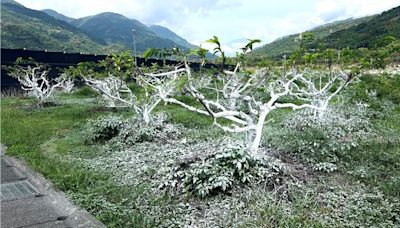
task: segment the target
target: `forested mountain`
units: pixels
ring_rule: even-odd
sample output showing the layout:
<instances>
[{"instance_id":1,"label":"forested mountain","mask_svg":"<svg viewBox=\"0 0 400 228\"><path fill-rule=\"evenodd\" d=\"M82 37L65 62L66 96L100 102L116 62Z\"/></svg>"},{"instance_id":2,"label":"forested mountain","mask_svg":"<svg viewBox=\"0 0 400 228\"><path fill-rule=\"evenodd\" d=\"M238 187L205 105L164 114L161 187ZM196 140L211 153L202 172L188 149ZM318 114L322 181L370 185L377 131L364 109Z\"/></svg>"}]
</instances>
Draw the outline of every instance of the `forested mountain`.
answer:
<instances>
[{"instance_id":1,"label":"forested mountain","mask_svg":"<svg viewBox=\"0 0 400 228\"><path fill-rule=\"evenodd\" d=\"M104 50L104 46L95 42L84 33L75 27L63 21L55 19L55 18L43 12L29 9L9 1L2 1L1 8L1 46L7 48L19 48L36 49L54 51L85 52L90 52L95 53Z\"/></svg>"},{"instance_id":2,"label":"forested mountain","mask_svg":"<svg viewBox=\"0 0 400 228\"><path fill-rule=\"evenodd\" d=\"M196 46L190 43L186 40L175 33L169 29L165 27L158 25L153 25L149 26L151 30L157 34L159 36L173 41L177 44L187 48L196 48Z\"/></svg>"},{"instance_id":3,"label":"forested mountain","mask_svg":"<svg viewBox=\"0 0 400 228\"><path fill-rule=\"evenodd\" d=\"M114 13L103 13L92 16L76 19L64 15L50 9L39 11L30 9L12 0L1 0L1 24L2 28L1 33L1 45L5 48L24 48L38 50L61 51L95 53L111 53L129 49L133 51L134 47L133 42L133 28L136 32L136 46L139 53L144 51L148 48L170 48L175 46L183 48L195 47L165 27L161 27L154 28L155 32L149 27L136 20L128 18L122 15Z\"/></svg>"},{"instance_id":4,"label":"forested mountain","mask_svg":"<svg viewBox=\"0 0 400 228\"><path fill-rule=\"evenodd\" d=\"M337 48L343 48L348 47L353 48L366 47L370 47L379 46L382 39L388 36L392 36L396 38L400 38L400 6L396 7L379 15L373 17L369 20L352 27L335 32L324 38L323 41L328 47Z\"/></svg>"},{"instance_id":5,"label":"forested mountain","mask_svg":"<svg viewBox=\"0 0 400 228\"><path fill-rule=\"evenodd\" d=\"M290 53L299 48L299 44L298 39L300 35L299 33L279 38L272 42L254 50L251 54L253 56L275 57L279 57L279 58L285 54ZM364 18L352 19L352 18L344 20L326 24L321 26L319 26L307 31L312 33L317 40L323 39L331 34L344 29L350 28L365 22L367 22L373 17L362 17Z\"/></svg>"},{"instance_id":6,"label":"forested mountain","mask_svg":"<svg viewBox=\"0 0 400 228\"><path fill-rule=\"evenodd\" d=\"M353 49L362 47L373 48L385 45L384 41L386 37L400 38L400 6L387 11L386 11L381 14L372 16L355 19L349 19L335 22L317 27L305 32L312 33L314 41L311 42L310 47L315 49L320 48L329 48L340 49L348 47ZM256 57L282 58L283 55L291 53L296 50L298 50L300 45L299 38L300 34L295 34L280 38L268 44L254 50L249 56Z\"/></svg>"},{"instance_id":7,"label":"forested mountain","mask_svg":"<svg viewBox=\"0 0 400 228\"><path fill-rule=\"evenodd\" d=\"M171 48L178 45L171 40L160 37L149 28L147 26L136 20L128 18L122 15L114 13L108 12L82 18L72 21L71 24L84 31L97 41L104 45L120 45L132 49L134 48L133 35L132 29L136 31L136 47L138 52L144 52L148 47L159 48Z\"/></svg>"}]
</instances>

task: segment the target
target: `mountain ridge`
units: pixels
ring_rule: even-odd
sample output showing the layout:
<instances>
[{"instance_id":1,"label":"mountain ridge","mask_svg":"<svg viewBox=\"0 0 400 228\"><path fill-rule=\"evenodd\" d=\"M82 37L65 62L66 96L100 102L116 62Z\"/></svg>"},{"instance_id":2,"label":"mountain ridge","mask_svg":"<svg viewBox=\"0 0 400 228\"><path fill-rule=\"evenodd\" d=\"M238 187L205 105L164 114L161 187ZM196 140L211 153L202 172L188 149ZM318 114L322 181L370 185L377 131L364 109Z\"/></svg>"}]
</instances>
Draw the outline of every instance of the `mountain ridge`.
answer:
<instances>
[{"instance_id":1,"label":"mountain ridge","mask_svg":"<svg viewBox=\"0 0 400 228\"><path fill-rule=\"evenodd\" d=\"M295 34L287 35L276 39L270 43L264 45L255 49L249 55L255 56L259 56L273 58L281 58L284 54L289 54L293 51L299 48L299 44L297 40L301 33L297 33ZM321 25L310 29L303 32L309 32L313 33L316 39L322 39L334 32L348 28L359 24L369 20L375 16L366 16L368 17L354 18L350 18L343 20L336 21Z\"/></svg>"},{"instance_id":2,"label":"mountain ridge","mask_svg":"<svg viewBox=\"0 0 400 228\"><path fill-rule=\"evenodd\" d=\"M87 52L96 52L104 50L103 46L98 44L92 40L84 33L75 27L63 21L54 18L43 12L30 9L19 4L7 3L1 2L1 13L2 17L1 24L1 46L9 48L23 48L56 51Z\"/></svg>"},{"instance_id":3,"label":"mountain ridge","mask_svg":"<svg viewBox=\"0 0 400 228\"><path fill-rule=\"evenodd\" d=\"M57 12L57 11L50 9L45 9L41 10L41 11L55 18L69 23L70 22L74 20L76 19L71 17L66 16L63 14Z\"/></svg>"},{"instance_id":4,"label":"mountain ridge","mask_svg":"<svg viewBox=\"0 0 400 228\"><path fill-rule=\"evenodd\" d=\"M136 47L138 52L144 52L148 47L165 48L171 48L178 45L171 40L162 38L160 37L144 24L137 20L128 18L121 14L110 12L104 12L102 13L77 19L71 22L71 24L84 31L104 45L116 44L124 46L134 50L133 30L135 30Z\"/></svg>"},{"instance_id":5,"label":"mountain ridge","mask_svg":"<svg viewBox=\"0 0 400 228\"><path fill-rule=\"evenodd\" d=\"M380 42L380 40L387 36L392 36L398 39L400 38L400 6L396 6L398 7L393 8L373 17L369 21L361 23L356 26L351 27L343 30L337 31L328 36L323 40L327 45L328 47L335 48L343 48L348 47L353 48L368 47L372 47Z\"/></svg>"},{"instance_id":6,"label":"mountain ridge","mask_svg":"<svg viewBox=\"0 0 400 228\"><path fill-rule=\"evenodd\" d=\"M51 9L45 9L40 11L27 8L15 1L11 0L1 0L2 25L2 29L1 33L2 37L1 46L7 48L26 48L34 50L64 51L73 52L89 52L103 54L118 52L127 49L134 50L133 39L133 28L136 32L136 46L139 53L144 51L148 48L171 48L176 46L187 50L191 44L166 27L161 27L169 32L170 38L167 35L161 36L139 21L134 19L128 18L123 15L111 12L106 12L94 15L76 19L69 17ZM177 44L173 40L179 41ZM191 48L196 46L192 45Z\"/></svg>"},{"instance_id":7,"label":"mountain ridge","mask_svg":"<svg viewBox=\"0 0 400 228\"><path fill-rule=\"evenodd\" d=\"M164 38L169 39L178 44L184 47L189 48L197 48L197 46L192 44L185 39L178 35L174 32L168 28L160 25L150 25L149 28L159 36Z\"/></svg>"}]
</instances>

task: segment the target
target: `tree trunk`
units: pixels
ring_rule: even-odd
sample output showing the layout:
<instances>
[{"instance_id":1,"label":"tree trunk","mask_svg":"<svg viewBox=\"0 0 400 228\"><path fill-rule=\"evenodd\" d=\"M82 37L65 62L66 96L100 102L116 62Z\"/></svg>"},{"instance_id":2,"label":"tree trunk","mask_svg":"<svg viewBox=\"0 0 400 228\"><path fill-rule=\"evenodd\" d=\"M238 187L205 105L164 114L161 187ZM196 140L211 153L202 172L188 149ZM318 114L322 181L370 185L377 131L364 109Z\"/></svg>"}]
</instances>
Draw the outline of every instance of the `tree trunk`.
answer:
<instances>
[{"instance_id":1,"label":"tree trunk","mask_svg":"<svg viewBox=\"0 0 400 228\"><path fill-rule=\"evenodd\" d=\"M260 111L259 118L254 130L254 137L250 144L250 150L253 155L256 155L260 145L262 136L262 132L266 117L268 115L269 111L268 109L263 109L263 107Z\"/></svg>"},{"instance_id":2,"label":"tree trunk","mask_svg":"<svg viewBox=\"0 0 400 228\"><path fill-rule=\"evenodd\" d=\"M315 110L312 110L314 118L315 119L320 118L320 119L324 117L326 111L324 110L319 110L313 109ZM323 100L317 99L316 101L312 102L312 106L313 105L317 107L320 107L321 108L326 106L325 102Z\"/></svg>"},{"instance_id":3,"label":"tree trunk","mask_svg":"<svg viewBox=\"0 0 400 228\"><path fill-rule=\"evenodd\" d=\"M146 108L145 107L142 111L141 116L142 114L142 119L146 126L147 125L151 122L149 121L151 121L150 114L149 110Z\"/></svg>"}]
</instances>

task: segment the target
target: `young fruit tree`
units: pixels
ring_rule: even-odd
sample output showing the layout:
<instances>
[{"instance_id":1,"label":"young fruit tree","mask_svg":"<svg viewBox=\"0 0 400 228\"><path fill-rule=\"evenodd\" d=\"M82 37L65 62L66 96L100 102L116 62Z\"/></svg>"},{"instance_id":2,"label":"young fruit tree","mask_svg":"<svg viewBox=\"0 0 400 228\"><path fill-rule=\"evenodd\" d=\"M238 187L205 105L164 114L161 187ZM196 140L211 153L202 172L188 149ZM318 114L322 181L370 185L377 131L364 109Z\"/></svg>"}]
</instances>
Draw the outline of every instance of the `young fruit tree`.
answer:
<instances>
[{"instance_id":1,"label":"young fruit tree","mask_svg":"<svg viewBox=\"0 0 400 228\"><path fill-rule=\"evenodd\" d=\"M70 83L71 79L67 77L64 73L59 77L53 80L48 77L48 74L50 69L44 65L34 61L33 59L25 60L21 58L18 58L15 65L7 68L11 77L16 78L20 82L22 90L27 91L29 95L35 97L38 101L38 105L41 106L52 96L54 91L58 88L70 87Z\"/></svg>"},{"instance_id":2,"label":"young fruit tree","mask_svg":"<svg viewBox=\"0 0 400 228\"><path fill-rule=\"evenodd\" d=\"M69 77L64 73L59 76L61 77L56 78L55 81L58 82L62 82L59 87L62 91L67 93L71 93L75 85L74 79L70 77Z\"/></svg>"},{"instance_id":3,"label":"young fruit tree","mask_svg":"<svg viewBox=\"0 0 400 228\"><path fill-rule=\"evenodd\" d=\"M159 94L170 94L174 92L176 87L175 82L181 72L186 71L183 69L178 69L170 72L158 74L145 74L134 65L134 58L127 53L119 55L114 55L107 59L96 64L92 63L82 63L75 67L69 68L69 74L81 77L89 87L101 94L109 107L129 107L133 109L142 123L149 124L151 121L151 113L158 104L162 101ZM128 86L127 82L132 82L132 86Z\"/></svg>"},{"instance_id":4,"label":"young fruit tree","mask_svg":"<svg viewBox=\"0 0 400 228\"><path fill-rule=\"evenodd\" d=\"M311 109L323 112L325 111L329 102L336 95L351 81L347 74L339 72L321 80L319 86L316 84L318 80L312 79L307 71L299 72L293 70L289 72L277 75L263 68L252 74L247 74L239 72L240 64L237 65L234 71L224 71L224 73L213 79L213 86L208 85L202 86L195 82L198 78L193 77L189 65L185 61L185 68L187 76L187 81L186 88L189 93L200 102L203 108L190 105L171 96L167 96L164 94L159 94L164 102L177 104L192 111L212 117L214 121L214 125L228 132L238 133L242 132L246 133L246 138L247 144L252 154L255 156L260 145L263 127L266 122L268 114L277 109L289 108L294 110L301 109ZM229 124L220 123L222 118L228 120ZM201 78L210 77L206 75L201 75Z\"/></svg>"},{"instance_id":5,"label":"young fruit tree","mask_svg":"<svg viewBox=\"0 0 400 228\"><path fill-rule=\"evenodd\" d=\"M107 107L112 107L110 108L119 107L131 106L132 100L134 98L132 94L125 81L111 75L105 78L100 79L93 77L88 77L83 75L80 76L84 79L85 84L97 92L102 95L103 99L105 102Z\"/></svg>"}]
</instances>

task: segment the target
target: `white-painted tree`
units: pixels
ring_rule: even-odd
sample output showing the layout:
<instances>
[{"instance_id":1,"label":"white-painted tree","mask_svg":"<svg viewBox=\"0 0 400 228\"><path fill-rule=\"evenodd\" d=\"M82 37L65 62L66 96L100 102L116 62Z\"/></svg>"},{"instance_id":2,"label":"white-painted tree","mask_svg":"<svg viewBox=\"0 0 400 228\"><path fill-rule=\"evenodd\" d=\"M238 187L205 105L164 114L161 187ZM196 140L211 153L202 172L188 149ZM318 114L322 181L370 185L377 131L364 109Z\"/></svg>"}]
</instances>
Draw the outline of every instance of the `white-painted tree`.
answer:
<instances>
[{"instance_id":1,"label":"white-painted tree","mask_svg":"<svg viewBox=\"0 0 400 228\"><path fill-rule=\"evenodd\" d=\"M68 75L64 73L59 76L61 77L56 78L56 83L61 82L60 86L59 87L62 91L67 93L71 93L75 85L75 82L73 78L66 76Z\"/></svg>"},{"instance_id":2,"label":"white-painted tree","mask_svg":"<svg viewBox=\"0 0 400 228\"><path fill-rule=\"evenodd\" d=\"M154 109L162 100L159 94L164 94L168 95L174 92L176 87L176 80L181 72L185 72L185 69L178 69L170 72L157 74L145 73L141 72L134 64L134 58L127 53L119 55L114 55L98 64L88 63L79 64L76 68L69 69L70 74L82 77L86 84L93 89L101 94L109 107L128 107L132 108L143 123L148 124L151 122L151 113ZM128 86L127 81L135 82L133 87Z\"/></svg>"},{"instance_id":3,"label":"white-painted tree","mask_svg":"<svg viewBox=\"0 0 400 228\"><path fill-rule=\"evenodd\" d=\"M107 107L118 107L131 106L132 101L133 97L125 81L111 75L105 78L99 79L91 77L84 76L82 75L86 85L101 94L105 102ZM127 97L129 99L123 99Z\"/></svg>"},{"instance_id":4,"label":"white-painted tree","mask_svg":"<svg viewBox=\"0 0 400 228\"><path fill-rule=\"evenodd\" d=\"M202 108L190 105L171 96L159 93L164 102L177 104L192 111L212 117L214 121L214 125L228 132L238 133L242 132L246 133L247 144L252 154L256 156L260 145L263 127L267 121L267 117L273 110L285 108L296 109L311 109L324 112L332 98L336 95L351 81L347 74L340 72L334 74L320 81L320 85L318 90L315 81L307 71L302 72L292 71L285 73L281 76L271 73L267 69L262 69L252 74L240 73L240 62L236 67L234 71L224 71L224 74L214 78L214 82L205 86L195 86L195 82L198 78L192 77L192 71L185 60L185 69L188 80L186 87L187 91L202 104ZM220 119L227 119L230 123L227 125L221 123ZM210 77L202 74L200 78Z\"/></svg>"},{"instance_id":5,"label":"white-painted tree","mask_svg":"<svg viewBox=\"0 0 400 228\"><path fill-rule=\"evenodd\" d=\"M60 88L65 85L65 81L69 79L63 75L53 80L48 77L48 74L50 69L44 65L37 62L32 59L26 59L18 58L15 65L7 68L11 77L16 78L20 82L22 90L27 91L28 95L36 98L39 106L41 106L50 99L56 89L56 88Z\"/></svg>"}]
</instances>

